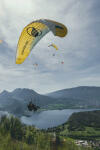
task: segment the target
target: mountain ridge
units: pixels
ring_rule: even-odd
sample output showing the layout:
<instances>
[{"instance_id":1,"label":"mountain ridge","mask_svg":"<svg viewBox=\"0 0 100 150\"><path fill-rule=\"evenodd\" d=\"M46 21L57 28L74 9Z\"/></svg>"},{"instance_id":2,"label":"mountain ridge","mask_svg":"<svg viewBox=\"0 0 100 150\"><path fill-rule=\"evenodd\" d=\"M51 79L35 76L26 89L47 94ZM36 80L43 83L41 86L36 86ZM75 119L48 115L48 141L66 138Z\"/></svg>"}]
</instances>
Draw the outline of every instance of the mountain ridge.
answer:
<instances>
[{"instance_id":1,"label":"mountain ridge","mask_svg":"<svg viewBox=\"0 0 100 150\"><path fill-rule=\"evenodd\" d=\"M40 106L41 110L45 108L46 110L51 109L64 109L69 108L67 109L75 108L73 109L82 108L100 108L100 87L91 86L79 86L81 87L76 87L68 89L61 90L44 95L42 95L38 93L31 89L23 88L18 88L14 90L11 92L9 92L5 90L1 93L0 94L0 110L5 110L16 115L23 114L28 111L27 106L28 103L32 100L33 103L39 106Z\"/></svg>"}]
</instances>

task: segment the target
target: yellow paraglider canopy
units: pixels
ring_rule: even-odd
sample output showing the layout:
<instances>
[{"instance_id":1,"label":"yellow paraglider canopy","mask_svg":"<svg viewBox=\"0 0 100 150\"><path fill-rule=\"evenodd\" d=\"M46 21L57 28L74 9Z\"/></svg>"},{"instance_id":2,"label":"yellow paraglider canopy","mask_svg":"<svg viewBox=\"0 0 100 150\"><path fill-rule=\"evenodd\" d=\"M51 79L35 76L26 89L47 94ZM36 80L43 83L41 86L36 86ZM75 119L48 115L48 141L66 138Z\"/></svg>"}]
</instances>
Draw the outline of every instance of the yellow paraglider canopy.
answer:
<instances>
[{"instance_id":1,"label":"yellow paraglider canopy","mask_svg":"<svg viewBox=\"0 0 100 150\"><path fill-rule=\"evenodd\" d=\"M58 47L54 44L53 43L48 46L48 47L52 46L53 47L57 50L58 50Z\"/></svg>"},{"instance_id":2,"label":"yellow paraglider canopy","mask_svg":"<svg viewBox=\"0 0 100 150\"><path fill-rule=\"evenodd\" d=\"M61 23L50 20L44 19L39 19L41 20L37 20L33 22L32 22L25 27L22 32L19 39L17 47L16 62L16 64L20 64L24 62L24 61L27 57L31 51L34 46L38 43L40 39L44 36L50 31L52 31L52 33L56 36L62 37L66 36L66 35L68 31L66 27L62 24Z\"/></svg>"}]
</instances>

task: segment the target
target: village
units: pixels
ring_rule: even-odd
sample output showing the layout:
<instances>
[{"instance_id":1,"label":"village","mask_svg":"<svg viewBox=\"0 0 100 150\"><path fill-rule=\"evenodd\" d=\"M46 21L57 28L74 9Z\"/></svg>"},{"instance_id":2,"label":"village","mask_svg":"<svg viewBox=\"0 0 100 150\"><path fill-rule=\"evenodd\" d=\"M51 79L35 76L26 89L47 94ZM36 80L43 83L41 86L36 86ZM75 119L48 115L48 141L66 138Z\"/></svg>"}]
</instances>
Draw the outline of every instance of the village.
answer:
<instances>
[{"instance_id":1,"label":"village","mask_svg":"<svg viewBox=\"0 0 100 150\"><path fill-rule=\"evenodd\" d=\"M79 146L88 147L92 148L90 147L96 148L100 148L100 140L92 141L91 139L90 141L84 140L75 140L75 144Z\"/></svg>"}]
</instances>

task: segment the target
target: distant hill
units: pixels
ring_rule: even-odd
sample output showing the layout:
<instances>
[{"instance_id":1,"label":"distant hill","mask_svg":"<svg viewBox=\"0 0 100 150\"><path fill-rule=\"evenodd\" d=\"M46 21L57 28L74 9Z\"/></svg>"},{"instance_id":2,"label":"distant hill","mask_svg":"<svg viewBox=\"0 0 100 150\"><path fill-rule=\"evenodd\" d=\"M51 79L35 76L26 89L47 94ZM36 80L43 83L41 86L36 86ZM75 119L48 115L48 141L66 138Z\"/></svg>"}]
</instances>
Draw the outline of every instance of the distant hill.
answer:
<instances>
[{"instance_id":1,"label":"distant hill","mask_svg":"<svg viewBox=\"0 0 100 150\"><path fill-rule=\"evenodd\" d=\"M57 91L47 94L48 97L49 95L49 97L57 99L59 102L60 103L66 104L73 107L73 106L76 107L74 106L79 107L79 106L82 107L99 107L100 109L100 87L91 87L85 86L81 86L79 87L72 88L68 89L65 89Z\"/></svg>"},{"instance_id":2,"label":"distant hill","mask_svg":"<svg viewBox=\"0 0 100 150\"><path fill-rule=\"evenodd\" d=\"M13 91L12 92L4 91L1 93L0 94L0 110L3 111L7 111L10 113L21 116L21 115L26 114L27 114L27 104L32 100L33 103L39 106L43 109L43 108L48 109L55 109L78 108L100 108L100 87L90 87L82 86L80 87L73 88L69 89L66 89L58 91L44 95L39 94L33 90L31 89L25 89L27 88L22 89L20 88L16 89Z\"/></svg>"},{"instance_id":3,"label":"distant hill","mask_svg":"<svg viewBox=\"0 0 100 150\"><path fill-rule=\"evenodd\" d=\"M85 127L89 127L98 128L100 129L100 110L94 110L96 111L91 111L81 112L73 113L70 117L67 122L69 125L68 129L72 131L76 131L81 130L81 131L85 129Z\"/></svg>"},{"instance_id":4,"label":"distant hill","mask_svg":"<svg viewBox=\"0 0 100 150\"><path fill-rule=\"evenodd\" d=\"M78 98L78 99L82 98L95 99L95 97L100 99L100 87L93 87L85 86L82 86L78 87L72 88L60 90L47 94L49 96L55 98Z\"/></svg>"}]
</instances>

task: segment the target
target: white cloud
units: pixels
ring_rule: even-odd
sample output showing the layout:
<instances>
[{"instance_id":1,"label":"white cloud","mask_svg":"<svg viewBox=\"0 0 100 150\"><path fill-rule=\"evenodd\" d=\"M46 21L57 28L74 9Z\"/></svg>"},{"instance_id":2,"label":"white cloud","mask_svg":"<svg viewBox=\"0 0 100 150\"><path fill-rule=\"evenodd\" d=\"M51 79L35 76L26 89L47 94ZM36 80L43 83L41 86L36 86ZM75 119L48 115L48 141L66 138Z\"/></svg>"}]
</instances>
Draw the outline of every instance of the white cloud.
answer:
<instances>
[{"instance_id":1,"label":"white cloud","mask_svg":"<svg viewBox=\"0 0 100 150\"><path fill-rule=\"evenodd\" d=\"M97 63L97 56L99 56L99 47L98 47L100 39L100 34L96 35L96 31L98 31L98 28L94 28L96 21L99 25L100 23L94 13L95 5L97 6L98 0L93 0L89 1L85 0L62 0L59 4L57 0L53 1L47 0L42 1L40 0L4 0L0 0L0 33L1 37L0 38L8 44L9 54L7 51L0 53L0 64L1 62L0 71L0 78L1 88L14 89L12 88L21 87L32 88L39 92L43 93L63 88L74 86L78 84L83 85L83 80L85 84L90 84L90 80L89 76L93 73L96 63L92 63L93 59ZM68 36L62 39L54 36L52 33L47 34L34 48L34 49L26 61L21 65L15 65L15 58L16 50L18 39L23 28L25 26L30 22L36 19L40 19L41 18L47 18L61 22L65 24L68 28ZM52 48L48 48L48 44L55 43L59 47L59 51L55 52ZM86 77L81 76L81 72L86 72L84 71L88 70L86 73ZM38 63L38 66L35 70L33 66L34 63ZM97 80L91 81L95 86L97 84ZM64 65L61 65L61 61L65 60L64 61ZM53 53L55 53L55 57L51 57ZM92 66L93 70L88 68ZM97 13L96 16L100 16Z\"/></svg>"}]
</instances>

